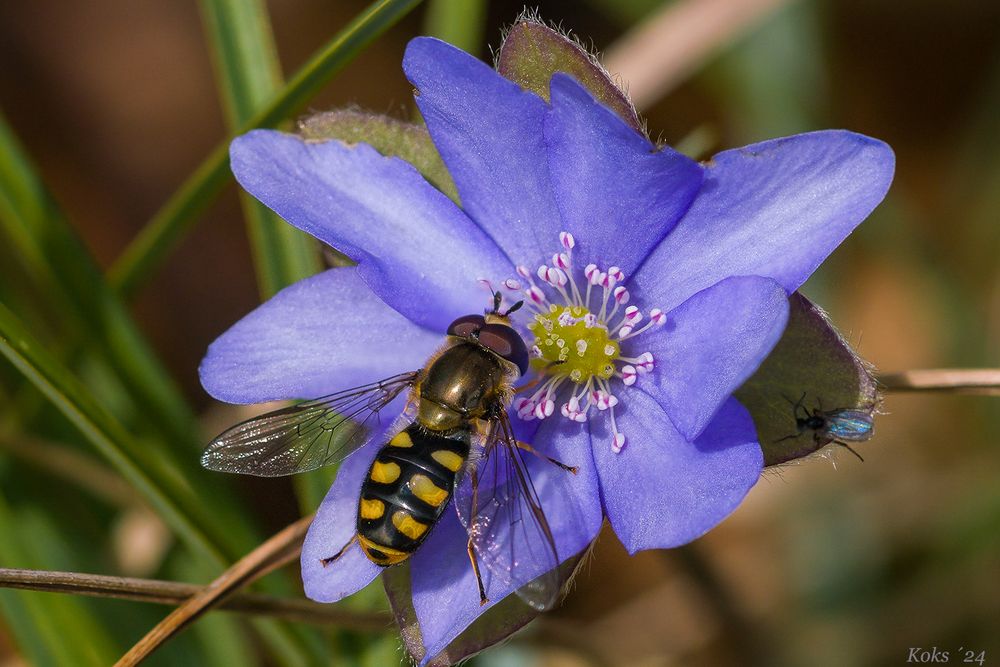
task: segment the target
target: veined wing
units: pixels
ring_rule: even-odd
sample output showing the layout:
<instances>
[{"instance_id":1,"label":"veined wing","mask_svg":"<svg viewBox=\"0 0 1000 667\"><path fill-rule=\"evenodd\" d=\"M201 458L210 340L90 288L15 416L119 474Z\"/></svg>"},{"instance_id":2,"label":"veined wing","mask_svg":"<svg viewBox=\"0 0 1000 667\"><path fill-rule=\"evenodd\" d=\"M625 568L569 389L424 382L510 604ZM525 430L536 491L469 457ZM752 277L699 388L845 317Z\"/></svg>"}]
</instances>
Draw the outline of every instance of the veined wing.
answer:
<instances>
[{"instance_id":1,"label":"veined wing","mask_svg":"<svg viewBox=\"0 0 1000 667\"><path fill-rule=\"evenodd\" d=\"M518 446L505 411L491 426L486 438L482 457L477 460L471 459L464 474L471 483L457 483L455 502L460 519L467 529L478 560L487 568L489 575L514 588L519 597L535 609L544 610L551 608L557 601L566 581L558 568L559 560L553 535L532 482L521 450Z\"/></svg>"},{"instance_id":2,"label":"veined wing","mask_svg":"<svg viewBox=\"0 0 1000 667\"><path fill-rule=\"evenodd\" d=\"M870 412L858 409L839 409L825 414L827 423L823 434L835 439L853 442L860 442L868 440L873 436L873 420Z\"/></svg>"},{"instance_id":3,"label":"veined wing","mask_svg":"<svg viewBox=\"0 0 1000 667\"><path fill-rule=\"evenodd\" d=\"M413 386L420 371L398 374L386 379L287 407L241 422L222 433L209 444L202 457L202 466L212 470L269 477L283 476L315 469L340 461L364 445L380 432L377 426L380 411L406 389Z\"/></svg>"}]
</instances>

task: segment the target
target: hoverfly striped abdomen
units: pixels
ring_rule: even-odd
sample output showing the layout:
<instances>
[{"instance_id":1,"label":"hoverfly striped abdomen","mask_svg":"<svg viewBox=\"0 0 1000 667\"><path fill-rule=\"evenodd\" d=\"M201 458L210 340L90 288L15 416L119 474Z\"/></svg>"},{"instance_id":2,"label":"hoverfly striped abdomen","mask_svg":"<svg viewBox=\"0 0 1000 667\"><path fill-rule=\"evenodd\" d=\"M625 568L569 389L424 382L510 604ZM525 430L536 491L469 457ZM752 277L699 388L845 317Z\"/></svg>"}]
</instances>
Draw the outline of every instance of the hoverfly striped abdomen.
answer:
<instances>
[{"instance_id":1,"label":"hoverfly striped abdomen","mask_svg":"<svg viewBox=\"0 0 1000 667\"><path fill-rule=\"evenodd\" d=\"M443 435L433 432L413 423L397 434L379 451L362 486L358 510L357 531L360 544L370 559L378 565L389 566L406 560L422 543L443 512L452 493L455 479L469 455L471 438L468 430L462 429Z\"/></svg>"}]
</instances>

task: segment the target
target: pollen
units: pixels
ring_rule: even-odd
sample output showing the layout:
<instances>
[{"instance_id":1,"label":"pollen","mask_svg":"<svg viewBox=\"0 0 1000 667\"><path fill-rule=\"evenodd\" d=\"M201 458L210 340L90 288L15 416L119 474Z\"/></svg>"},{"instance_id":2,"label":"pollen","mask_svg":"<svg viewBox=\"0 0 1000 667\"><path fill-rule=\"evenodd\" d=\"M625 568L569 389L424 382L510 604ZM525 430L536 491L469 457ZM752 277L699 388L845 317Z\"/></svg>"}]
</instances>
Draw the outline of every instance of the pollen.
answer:
<instances>
[{"instance_id":1,"label":"pollen","mask_svg":"<svg viewBox=\"0 0 1000 667\"><path fill-rule=\"evenodd\" d=\"M561 249L551 256L551 262L540 266L534 273L522 264L516 269L523 282L513 279L503 282L506 289L523 293L526 309L534 314L527 325L534 338L531 348L531 367L540 377L531 383L533 394L515 400L514 409L521 420L545 419L555 415L558 400L560 415L574 422L587 422L592 413L606 413L610 428L612 452L620 453L626 444L626 437L618 428L615 411L627 389L636 384L639 376L654 372L655 360L651 352L637 352L635 339L650 330L663 326L669 316L656 307L644 314L639 306L632 304L624 271L618 266L601 267L594 263L588 264L580 276L574 276L573 253L576 241L570 232L560 232L559 239Z\"/></svg>"},{"instance_id":2,"label":"pollen","mask_svg":"<svg viewBox=\"0 0 1000 667\"><path fill-rule=\"evenodd\" d=\"M531 361L535 370L545 373L551 370L554 374L565 375L574 383L584 384L594 378L608 380L615 372L614 362L619 357L620 345L610 337L607 327L598 322L591 324L590 312L586 307L550 304L547 312L536 313L528 328L535 337L535 345L541 354Z\"/></svg>"}]
</instances>

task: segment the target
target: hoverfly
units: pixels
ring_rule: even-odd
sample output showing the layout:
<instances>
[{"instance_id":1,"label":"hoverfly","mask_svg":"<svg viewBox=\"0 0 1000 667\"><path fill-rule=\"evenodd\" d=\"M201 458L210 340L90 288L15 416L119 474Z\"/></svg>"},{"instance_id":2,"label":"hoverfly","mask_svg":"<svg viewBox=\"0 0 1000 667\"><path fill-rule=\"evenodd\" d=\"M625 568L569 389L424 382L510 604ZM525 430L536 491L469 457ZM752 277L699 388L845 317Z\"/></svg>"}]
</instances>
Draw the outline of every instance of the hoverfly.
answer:
<instances>
[{"instance_id":1,"label":"hoverfly","mask_svg":"<svg viewBox=\"0 0 1000 667\"><path fill-rule=\"evenodd\" d=\"M821 446L832 443L844 447L862 461L865 460L847 443L868 441L873 435L874 425L870 411L854 408L842 408L828 411L824 411L821 406L814 408L811 412L803 404L807 393L803 393L799 400L794 402L785 397L792 404L797 432L776 440L778 442L798 437L807 430L812 432L814 442Z\"/></svg>"},{"instance_id":2,"label":"hoverfly","mask_svg":"<svg viewBox=\"0 0 1000 667\"><path fill-rule=\"evenodd\" d=\"M389 434L372 463L359 494L355 535L344 545L332 545L330 557L321 560L324 566L336 561L356 542L370 561L385 568L405 561L420 547L451 501L469 535L468 554L478 582L481 604L488 602L479 567L481 561L500 582L513 585L521 598L540 611L552 606L563 587L555 541L522 457L528 451L574 474L576 469L541 454L516 439L507 412L516 381L529 370L528 349L508 317L524 303L520 301L502 313L500 292L493 292L493 310L457 318L448 328L445 342L421 369L274 411L237 424L214 439L203 454L202 465L211 470L271 477L303 472L340 462L384 432ZM407 407L388 432L373 426L382 410L405 391L410 391ZM545 574L530 577L517 570L521 564L544 562Z\"/></svg>"}]
</instances>

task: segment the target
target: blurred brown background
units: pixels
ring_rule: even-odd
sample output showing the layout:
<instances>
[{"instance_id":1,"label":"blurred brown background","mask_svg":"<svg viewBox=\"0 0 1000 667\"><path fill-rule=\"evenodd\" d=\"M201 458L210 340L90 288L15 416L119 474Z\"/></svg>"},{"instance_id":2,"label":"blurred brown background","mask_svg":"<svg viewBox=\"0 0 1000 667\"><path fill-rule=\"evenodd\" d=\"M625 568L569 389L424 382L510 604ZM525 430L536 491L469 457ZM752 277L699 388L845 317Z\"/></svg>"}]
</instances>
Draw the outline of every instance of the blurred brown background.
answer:
<instances>
[{"instance_id":1,"label":"blurred brown background","mask_svg":"<svg viewBox=\"0 0 1000 667\"><path fill-rule=\"evenodd\" d=\"M958 649L986 650L987 664L1000 660L1000 398L890 395L873 441L860 447L865 463L839 453L768 473L735 516L684 552L644 553L630 560L609 532L565 606L510 647L482 658L482 664L516 664L536 657L551 665L782 664L837 665L902 664L911 647L947 649L958 664ZM889 198L803 290L824 306L864 356L885 371L941 366L998 367L1000 360L1000 4L989 0L802 2L783 4L699 63L692 75L644 110L652 135L674 143L698 131L709 154L717 149L811 129L845 127L887 140L897 152L897 177ZM172 0L61 2L45 1L0 3L0 106L93 252L106 267L225 132L197 6ZM197 383L196 366L208 343L258 302L236 191L232 187L187 237L136 303L138 319L194 403L207 410L211 403ZM317 110L350 104L406 116L413 106L399 65L407 39L422 32L423 10L418 9L349 65L311 106ZM289 73L367 4L358 0L269 2L284 71ZM658 10L660 2L537 2L541 14L606 49ZM490 1L484 37L493 46L523 3ZM289 499L260 505L281 526L296 509Z\"/></svg>"}]
</instances>

